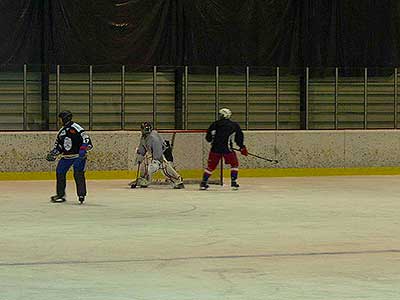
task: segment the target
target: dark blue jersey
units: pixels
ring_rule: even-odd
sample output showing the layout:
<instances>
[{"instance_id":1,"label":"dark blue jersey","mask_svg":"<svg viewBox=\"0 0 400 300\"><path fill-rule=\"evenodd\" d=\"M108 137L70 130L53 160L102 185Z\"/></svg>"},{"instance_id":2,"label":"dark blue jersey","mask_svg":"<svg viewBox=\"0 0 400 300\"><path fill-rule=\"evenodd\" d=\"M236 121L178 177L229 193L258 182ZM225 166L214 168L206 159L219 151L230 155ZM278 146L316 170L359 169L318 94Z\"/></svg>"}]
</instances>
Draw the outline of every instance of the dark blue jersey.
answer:
<instances>
[{"instance_id":1,"label":"dark blue jersey","mask_svg":"<svg viewBox=\"0 0 400 300\"><path fill-rule=\"evenodd\" d=\"M59 131L54 145L54 149L52 151L53 154L72 155L79 154L79 150L90 150L93 146L90 138L83 128L78 123L72 122L62 127Z\"/></svg>"},{"instance_id":2,"label":"dark blue jersey","mask_svg":"<svg viewBox=\"0 0 400 300\"><path fill-rule=\"evenodd\" d=\"M211 152L220 153L228 153L232 151L234 141L240 148L244 148L244 136L242 131L238 123L227 119L222 119L212 123L208 129L206 136L206 140L212 144Z\"/></svg>"}]
</instances>

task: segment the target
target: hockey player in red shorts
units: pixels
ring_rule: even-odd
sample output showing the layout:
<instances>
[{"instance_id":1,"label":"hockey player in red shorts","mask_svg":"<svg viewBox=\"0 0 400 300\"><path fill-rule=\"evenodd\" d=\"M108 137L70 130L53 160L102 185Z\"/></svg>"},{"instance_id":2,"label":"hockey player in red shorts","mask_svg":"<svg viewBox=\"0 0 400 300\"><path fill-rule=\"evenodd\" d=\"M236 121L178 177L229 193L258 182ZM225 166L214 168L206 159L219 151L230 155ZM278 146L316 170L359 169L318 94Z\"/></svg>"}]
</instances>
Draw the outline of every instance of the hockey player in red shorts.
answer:
<instances>
[{"instance_id":1,"label":"hockey player in red shorts","mask_svg":"<svg viewBox=\"0 0 400 300\"><path fill-rule=\"evenodd\" d=\"M232 150L233 146L233 140L239 147L242 155L247 156L248 154L247 150L244 144L244 135L238 123L230 120L232 113L228 108L223 108L219 110L219 120L212 123L207 131L206 140L211 143L211 148L208 159L208 165L204 172L200 188L201 190L205 190L209 187L208 180L218 165L220 159L224 158L226 164L231 165L231 187L238 190L239 186L237 182L239 163L235 152Z\"/></svg>"}]
</instances>

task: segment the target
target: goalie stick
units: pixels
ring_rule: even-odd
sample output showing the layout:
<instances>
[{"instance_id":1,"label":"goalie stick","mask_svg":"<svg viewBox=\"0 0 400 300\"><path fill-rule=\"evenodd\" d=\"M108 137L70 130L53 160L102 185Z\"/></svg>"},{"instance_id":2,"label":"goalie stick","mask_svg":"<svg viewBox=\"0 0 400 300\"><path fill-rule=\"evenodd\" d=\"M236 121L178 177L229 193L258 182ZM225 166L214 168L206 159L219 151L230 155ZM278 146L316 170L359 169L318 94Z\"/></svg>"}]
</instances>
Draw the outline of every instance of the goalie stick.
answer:
<instances>
[{"instance_id":1,"label":"goalie stick","mask_svg":"<svg viewBox=\"0 0 400 300\"><path fill-rule=\"evenodd\" d=\"M279 163L279 161L275 159L271 159L260 156L252 153L248 152L248 155L261 159L271 162L275 164ZM240 151L240 149L238 148L231 148L236 151Z\"/></svg>"},{"instance_id":2,"label":"goalie stick","mask_svg":"<svg viewBox=\"0 0 400 300\"><path fill-rule=\"evenodd\" d=\"M138 165L136 175L136 180L135 178L134 183L131 183L129 184L132 189L136 188L138 183L139 174L140 170L140 164L142 163L138 163Z\"/></svg>"},{"instance_id":3,"label":"goalie stick","mask_svg":"<svg viewBox=\"0 0 400 300\"><path fill-rule=\"evenodd\" d=\"M176 133L173 133L170 145L171 147L171 152L173 149L175 141Z\"/></svg>"}]
</instances>

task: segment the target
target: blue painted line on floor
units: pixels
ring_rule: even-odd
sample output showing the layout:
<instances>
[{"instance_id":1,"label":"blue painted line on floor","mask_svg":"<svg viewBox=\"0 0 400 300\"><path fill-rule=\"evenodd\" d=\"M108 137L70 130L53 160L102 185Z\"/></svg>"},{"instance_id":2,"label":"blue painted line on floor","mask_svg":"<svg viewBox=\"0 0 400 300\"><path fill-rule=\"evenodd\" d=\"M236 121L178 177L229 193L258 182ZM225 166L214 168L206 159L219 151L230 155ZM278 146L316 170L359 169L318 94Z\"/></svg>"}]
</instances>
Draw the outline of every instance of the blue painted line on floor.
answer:
<instances>
[{"instance_id":1,"label":"blue painted line on floor","mask_svg":"<svg viewBox=\"0 0 400 300\"><path fill-rule=\"evenodd\" d=\"M291 253L277 253L265 254L243 255L231 255L209 256L194 256L182 257L160 258L140 258L134 259L112 260L95 260L91 261L87 260L54 261L32 262L0 262L0 267L15 266L35 266L48 265L91 264L125 263L146 262L154 262L177 261L202 260L235 259L260 258L289 257L295 257L326 256L353 255L373 254L396 253L400 253L400 249L388 249L384 250L369 250L353 251L319 252Z\"/></svg>"}]
</instances>

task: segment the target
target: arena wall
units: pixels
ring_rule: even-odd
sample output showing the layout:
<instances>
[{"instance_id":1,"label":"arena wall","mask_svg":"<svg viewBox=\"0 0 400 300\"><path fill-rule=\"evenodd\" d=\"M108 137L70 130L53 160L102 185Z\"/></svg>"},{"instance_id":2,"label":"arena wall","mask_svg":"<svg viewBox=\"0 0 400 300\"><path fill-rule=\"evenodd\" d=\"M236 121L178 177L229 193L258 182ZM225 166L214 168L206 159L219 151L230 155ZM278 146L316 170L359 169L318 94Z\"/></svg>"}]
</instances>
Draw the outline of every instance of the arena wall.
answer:
<instances>
[{"instance_id":1,"label":"arena wall","mask_svg":"<svg viewBox=\"0 0 400 300\"><path fill-rule=\"evenodd\" d=\"M245 142L249 151L258 155L279 160L279 164L273 165L266 161L251 157L240 156L241 167L241 176L294 176L372 174L400 174L400 130L351 130L327 131L245 131ZM0 179L40 179L53 178L56 164L47 162L44 158L46 154L52 147L56 132L2 132L0 136ZM88 162L88 178L130 178L135 174L134 157L135 149L139 141L140 133L135 131L118 131L106 132L94 131L89 133L93 141L94 149L90 152ZM209 145L204 139L204 133L178 133L175 139L174 156L176 165L186 178L200 176L206 162ZM172 134L164 134L164 138L171 139Z\"/></svg>"}]
</instances>

